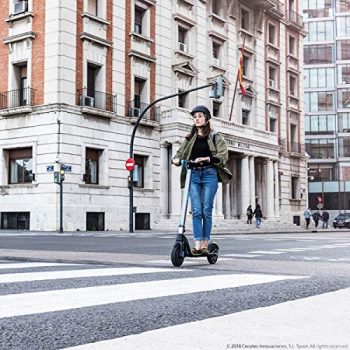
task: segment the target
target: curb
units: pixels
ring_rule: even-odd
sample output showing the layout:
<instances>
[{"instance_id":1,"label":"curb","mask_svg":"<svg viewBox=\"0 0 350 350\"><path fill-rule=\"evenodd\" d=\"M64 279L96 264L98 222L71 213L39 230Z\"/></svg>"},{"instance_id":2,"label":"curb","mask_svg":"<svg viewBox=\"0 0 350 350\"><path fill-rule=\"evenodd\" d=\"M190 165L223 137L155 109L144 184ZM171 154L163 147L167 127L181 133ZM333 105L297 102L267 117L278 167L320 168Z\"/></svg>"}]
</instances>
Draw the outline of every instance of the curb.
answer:
<instances>
[{"instance_id":1,"label":"curb","mask_svg":"<svg viewBox=\"0 0 350 350\"><path fill-rule=\"evenodd\" d=\"M121 231L67 231L60 233L57 231L37 231L15 230L0 230L0 238L2 237L2 233L9 237L12 233L14 236L19 234L25 236L27 233L29 237L34 235L41 236L48 236L52 235L66 237L74 236L79 237L90 236L99 237L100 234L102 239L109 236L127 235L131 235L130 236L139 234L146 235L148 234L153 235L176 235L178 230L137 230L132 233L123 230ZM308 230L304 229L296 230L270 231L258 229L254 229L247 231L227 231L227 230L219 232L215 230L212 234L212 236L221 235L235 235L248 234L246 235L255 234L259 235L264 234L294 234L317 233L340 232L350 232L350 229L344 229L338 230L333 228L323 229L321 228L317 230L315 228L311 228ZM192 234L192 229L188 229L185 234L189 235Z\"/></svg>"}]
</instances>

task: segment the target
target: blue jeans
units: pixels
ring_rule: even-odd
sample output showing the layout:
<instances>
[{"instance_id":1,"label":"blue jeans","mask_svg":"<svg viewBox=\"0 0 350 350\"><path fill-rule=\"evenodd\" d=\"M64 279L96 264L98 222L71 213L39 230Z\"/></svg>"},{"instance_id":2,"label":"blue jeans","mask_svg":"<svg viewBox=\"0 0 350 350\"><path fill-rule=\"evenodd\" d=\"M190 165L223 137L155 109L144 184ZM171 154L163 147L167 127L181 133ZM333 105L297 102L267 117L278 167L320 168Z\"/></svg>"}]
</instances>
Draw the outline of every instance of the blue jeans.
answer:
<instances>
[{"instance_id":1,"label":"blue jeans","mask_svg":"<svg viewBox=\"0 0 350 350\"><path fill-rule=\"evenodd\" d=\"M194 240L210 240L210 236L212 227L212 217L213 203L218 187L218 177L216 167L209 167L202 169L193 169L192 172L189 195L191 199L192 211L193 232Z\"/></svg>"},{"instance_id":2,"label":"blue jeans","mask_svg":"<svg viewBox=\"0 0 350 350\"><path fill-rule=\"evenodd\" d=\"M256 217L256 227L259 228L260 228L261 224L261 217Z\"/></svg>"}]
</instances>

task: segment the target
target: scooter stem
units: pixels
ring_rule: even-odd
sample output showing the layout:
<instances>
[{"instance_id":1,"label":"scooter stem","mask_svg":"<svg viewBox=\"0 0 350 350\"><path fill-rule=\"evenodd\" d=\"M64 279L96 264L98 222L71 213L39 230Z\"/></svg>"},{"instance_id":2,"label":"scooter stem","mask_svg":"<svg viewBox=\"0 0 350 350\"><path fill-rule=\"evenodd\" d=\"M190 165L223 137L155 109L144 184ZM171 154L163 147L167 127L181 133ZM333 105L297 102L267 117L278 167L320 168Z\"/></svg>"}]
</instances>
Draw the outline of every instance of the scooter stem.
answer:
<instances>
[{"instance_id":1,"label":"scooter stem","mask_svg":"<svg viewBox=\"0 0 350 350\"><path fill-rule=\"evenodd\" d=\"M182 202L181 209L181 213L179 225L179 231L180 231L181 227L183 231L178 233L181 233L185 232L185 225L187 213L188 204L189 190L191 178L191 174L192 170L188 167L187 169L186 176L185 186L184 188Z\"/></svg>"}]
</instances>

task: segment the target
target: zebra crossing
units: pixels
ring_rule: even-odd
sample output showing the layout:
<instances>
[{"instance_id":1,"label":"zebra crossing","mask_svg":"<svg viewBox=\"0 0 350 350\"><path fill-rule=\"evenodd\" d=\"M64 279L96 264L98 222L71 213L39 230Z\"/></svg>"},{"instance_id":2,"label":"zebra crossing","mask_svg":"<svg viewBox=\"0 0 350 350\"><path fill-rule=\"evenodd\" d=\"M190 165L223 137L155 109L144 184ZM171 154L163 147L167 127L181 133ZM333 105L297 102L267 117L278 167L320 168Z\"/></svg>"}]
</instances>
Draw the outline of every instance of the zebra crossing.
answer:
<instances>
[{"instance_id":1,"label":"zebra crossing","mask_svg":"<svg viewBox=\"0 0 350 350\"><path fill-rule=\"evenodd\" d=\"M264 250L251 250L247 249L246 252L221 254L221 256L225 258L248 258L271 257L289 254L292 253L318 253L323 254L329 250L344 249L346 256L338 258L330 258L325 256L321 257L317 257L303 256L302 259L306 261L317 260L327 262L346 262L350 261L347 253L347 249L350 248L350 242L348 238L340 239L332 239L320 237L315 238L299 237L297 240L295 236L283 237L272 238L274 237L262 238L266 242L280 242L278 241L284 242L292 240L296 242L307 242L313 244L301 247L297 245L293 247L279 248ZM322 244L323 240L328 240L327 244ZM244 238L241 240L252 240L249 238ZM300 259L300 255L295 258Z\"/></svg>"},{"instance_id":2,"label":"zebra crossing","mask_svg":"<svg viewBox=\"0 0 350 350\"><path fill-rule=\"evenodd\" d=\"M331 344L336 340L339 344L349 344L350 306L350 283L326 290L318 295L313 291L297 298L288 296L291 290L305 291L312 283L312 276L300 275L264 274L214 270L203 270L191 267L179 269L168 267L98 265L34 262L18 262L0 261L0 349L50 350L54 349L99 350L116 349L120 350L137 349L161 350L166 349L227 349L249 344L253 346L316 343ZM276 301L271 300L271 294L279 295ZM323 328L333 332L331 336Z\"/></svg>"}]
</instances>

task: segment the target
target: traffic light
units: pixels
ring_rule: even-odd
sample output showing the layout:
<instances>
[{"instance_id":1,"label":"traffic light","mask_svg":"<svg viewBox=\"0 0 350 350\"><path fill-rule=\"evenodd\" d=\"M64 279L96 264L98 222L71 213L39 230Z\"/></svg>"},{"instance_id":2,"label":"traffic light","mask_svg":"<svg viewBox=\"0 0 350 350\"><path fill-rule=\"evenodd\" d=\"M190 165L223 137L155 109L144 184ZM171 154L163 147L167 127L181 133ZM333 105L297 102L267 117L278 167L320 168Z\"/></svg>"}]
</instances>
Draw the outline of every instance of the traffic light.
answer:
<instances>
[{"instance_id":1,"label":"traffic light","mask_svg":"<svg viewBox=\"0 0 350 350\"><path fill-rule=\"evenodd\" d=\"M63 182L65 179L65 166L66 165L62 164L60 166L60 182Z\"/></svg>"},{"instance_id":2,"label":"traffic light","mask_svg":"<svg viewBox=\"0 0 350 350\"><path fill-rule=\"evenodd\" d=\"M60 173L57 171L55 171L54 174L54 182L57 184L61 183L60 182Z\"/></svg>"},{"instance_id":3,"label":"traffic light","mask_svg":"<svg viewBox=\"0 0 350 350\"><path fill-rule=\"evenodd\" d=\"M213 87L209 94L210 99L211 98L218 99L223 96L223 78L224 77L221 76L217 77L216 81L213 85Z\"/></svg>"}]
</instances>

